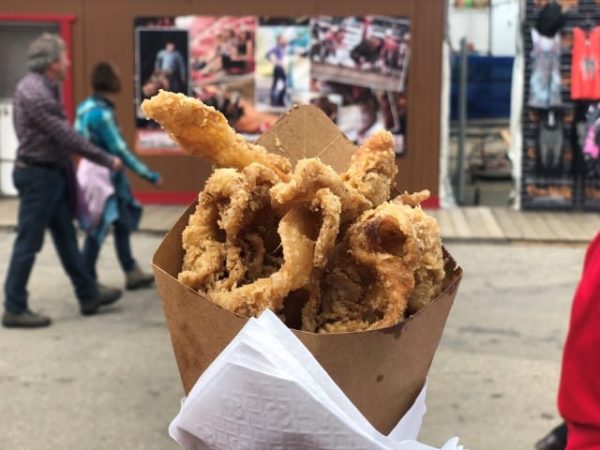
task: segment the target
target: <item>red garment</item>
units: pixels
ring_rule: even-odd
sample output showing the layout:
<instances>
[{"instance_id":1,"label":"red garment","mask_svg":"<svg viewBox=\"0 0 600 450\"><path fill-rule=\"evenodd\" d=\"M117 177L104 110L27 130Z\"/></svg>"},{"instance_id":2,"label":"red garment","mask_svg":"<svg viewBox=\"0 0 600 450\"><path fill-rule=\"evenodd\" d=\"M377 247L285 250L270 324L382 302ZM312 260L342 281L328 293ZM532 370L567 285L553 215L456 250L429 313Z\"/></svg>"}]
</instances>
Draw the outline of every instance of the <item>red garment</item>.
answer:
<instances>
[{"instance_id":1,"label":"red garment","mask_svg":"<svg viewBox=\"0 0 600 450\"><path fill-rule=\"evenodd\" d=\"M562 370L558 396L558 408L568 427L568 450L584 450L600 449L600 232L588 247L581 279L573 300L569 330L563 353Z\"/></svg>"},{"instance_id":2,"label":"red garment","mask_svg":"<svg viewBox=\"0 0 600 450\"><path fill-rule=\"evenodd\" d=\"M576 26L573 30L573 43L571 73L571 99L600 99L600 27L596 27L591 30L587 36L585 30Z\"/></svg>"},{"instance_id":3,"label":"red garment","mask_svg":"<svg viewBox=\"0 0 600 450\"><path fill-rule=\"evenodd\" d=\"M568 426L567 437L568 441L567 446L567 450L596 450L600 449L600 429L597 428L580 426L569 422Z\"/></svg>"}]
</instances>

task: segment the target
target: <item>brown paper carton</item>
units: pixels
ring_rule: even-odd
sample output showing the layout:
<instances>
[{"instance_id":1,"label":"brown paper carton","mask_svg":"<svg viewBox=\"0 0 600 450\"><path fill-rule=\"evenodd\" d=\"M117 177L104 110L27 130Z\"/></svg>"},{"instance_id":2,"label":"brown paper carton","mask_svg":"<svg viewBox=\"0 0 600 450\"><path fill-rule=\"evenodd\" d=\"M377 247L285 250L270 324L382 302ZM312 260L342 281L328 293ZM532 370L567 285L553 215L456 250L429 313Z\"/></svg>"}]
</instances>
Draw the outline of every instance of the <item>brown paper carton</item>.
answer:
<instances>
[{"instance_id":1,"label":"brown paper carton","mask_svg":"<svg viewBox=\"0 0 600 450\"><path fill-rule=\"evenodd\" d=\"M439 341L463 272L447 253L447 274L443 292L438 298L417 314L391 328L373 331L323 335L299 331L294 332L349 398L380 433L387 434L410 407L423 385ZM177 281L183 258L181 235L196 205L192 204L166 236L154 256L153 268L184 389L187 394L204 371L248 321L217 306L205 297ZM294 108L258 141L271 152L278 153L284 148L291 159L317 156L340 172L345 170L355 147L317 107L303 106Z\"/></svg>"}]
</instances>

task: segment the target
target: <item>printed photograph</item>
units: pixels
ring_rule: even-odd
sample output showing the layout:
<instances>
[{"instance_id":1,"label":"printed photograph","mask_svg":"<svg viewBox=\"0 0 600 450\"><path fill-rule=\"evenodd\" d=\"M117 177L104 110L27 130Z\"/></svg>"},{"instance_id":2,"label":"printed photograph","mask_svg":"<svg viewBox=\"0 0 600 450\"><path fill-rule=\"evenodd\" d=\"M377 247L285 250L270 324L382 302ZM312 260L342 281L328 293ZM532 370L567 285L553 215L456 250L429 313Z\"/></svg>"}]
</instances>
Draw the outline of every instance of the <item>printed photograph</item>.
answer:
<instances>
[{"instance_id":1,"label":"printed photograph","mask_svg":"<svg viewBox=\"0 0 600 450\"><path fill-rule=\"evenodd\" d=\"M296 103L307 103L309 99L310 83L310 62L309 57L310 43L309 20L290 24L289 20L269 18L264 20L260 18L257 39L257 67L255 79L255 90L256 106L259 110L268 111L284 111Z\"/></svg>"},{"instance_id":2,"label":"printed photograph","mask_svg":"<svg viewBox=\"0 0 600 450\"><path fill-rule=\"evenodd\" d=\"M189 71L188 32L185 30L165 28L144 28L136 29L138 56L137 74L136 78L139 80L138 97L140 101L156 94L160 89L187 94L189 93Z\"/></svg>"},{"instance_id":3,"label":"printed photograph","mask_svg":"<svg viewBox=\"0 0 600 450\"><path fill-rule=\"evenodd\" d=\"M321 108L338 126L343 133L353 142L358 145L362 144L366 138L378 130L387 129L394 135L396 155L402 155L405 151L406 123L406 96L402 93L379 90L360 86L343 84L335 81L321 81L314 79L312 86L311 103Z\"/></svg>"},{"instance_id":4,"label":"printed photograph","mask_svg":"<svg viewBox=\"0 0 600 450\"><path fill-rule=\"evenodd\" d=\"M175 22L178 28L187 29L190 35L192 94L207 104L214 107L224 114L232 127L250 139L254 139L269 128L276 121L278 116L259 111L254 107L257 34L258 19L254 16L183 16L176 18Z\"/></svg>"},{"instance_id":5,"label":"printed photograph","mask_svg":"<svg viewBox=\"0 0 600 450\"><path fill-rule=\"evenodd\" d=\"M410 50L410 24L407 18L379 16L351 17L339 17L321 16L311 20L312 44L310 52L312 76L322 79L332 79L343 83L371 87L377 87L390 91L403 92L405 89Z\"/></svg>"},{"instance_id":6,"label":"printed photograph","mask_svg":"<svg viewBox=\"0 0 600 450\"><path fill-rule=\"evenodd\" d=\"M255 52L256 18L252 16L182 16L176 18L175 22L177 27L188 31L190 35L190 51L192 75L194 86L218 83L224 83L241 79L251 79L254 73L255 63Z\"/></svg>"},{"instance_id":7,"label":"printed photograph","mask_svg":"<svg viewBox=\"0 0 600 450\"><path fill-rule=\"evenodd\" d=\"M145 18L136 20L135 39L136 67L135 71L136 113L136 151L143 152L150 148L153 152L164 152L169 153L180 151L179 147L171 139L155 122L146 119L140 107L143 100L156 95L161 89L188 95L190 91L189 50L189 35L187 31L175 28L173 18L165 17L163 18Z\"/></svg>"}]
</instances>

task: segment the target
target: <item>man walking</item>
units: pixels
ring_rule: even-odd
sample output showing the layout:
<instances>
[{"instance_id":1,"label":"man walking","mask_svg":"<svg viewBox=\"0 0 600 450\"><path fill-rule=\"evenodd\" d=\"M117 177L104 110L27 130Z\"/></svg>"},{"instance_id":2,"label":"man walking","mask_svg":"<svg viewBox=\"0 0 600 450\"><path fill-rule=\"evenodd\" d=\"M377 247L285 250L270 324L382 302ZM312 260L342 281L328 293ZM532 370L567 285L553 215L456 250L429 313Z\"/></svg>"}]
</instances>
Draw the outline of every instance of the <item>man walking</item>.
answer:
<instances>
[{"instance_id":1,"label":"man walking","mask_svg":"<svg viewBox=\"0 0 600 450\"><path fill-rule=\"evenodd\" d=\"M5 311L1 321L4 327L44 327L51 324L50 318L33 312L28 308L28 294L26 288L36 255L42 248L45 229L49 228L62 265L70 278L80 305L80 312L85 315L95 314L100 307L113 303L121 297L121 290L98 286L87 270L78 248L75 229L72 221L73 191L73 172L71 154L76 153L113 170L120 170L122 166L121 160L95 147L74 131L67 120L60 100L59 83L65 76L70 64L64 43L59 36L45 33L30 44L28 51L28 65L30 72L18 83L14 97L14 124L19 144L13 179L19 195L19 208L17 234L5 281Z\"/></svg>"}]
</instances>

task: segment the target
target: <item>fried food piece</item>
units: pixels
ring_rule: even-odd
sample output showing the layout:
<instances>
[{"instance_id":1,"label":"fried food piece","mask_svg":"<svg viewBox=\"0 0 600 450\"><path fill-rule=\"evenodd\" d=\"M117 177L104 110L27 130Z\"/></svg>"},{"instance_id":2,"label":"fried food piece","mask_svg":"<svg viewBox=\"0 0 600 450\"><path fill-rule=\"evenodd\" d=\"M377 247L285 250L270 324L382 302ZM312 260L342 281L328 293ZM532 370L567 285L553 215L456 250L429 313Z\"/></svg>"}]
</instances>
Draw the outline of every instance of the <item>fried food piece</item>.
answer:
<instances>
[{"instance_id":1,"label":"fried food piece","mask_svg":"<svg viewBox=\"0 0 600 450\"><path fill-rule=\"evenodd\" d=\"M213 283L218 275L222 270L223 261L226 254L225 242L218 239L218 228L217 224L219 212L211 196L203 190L199 195L198 203L194 214L190 215L188 223L182 234L182 244L184 251L184 257L182 269L177 278L180 282L194 289L198 289L207 284ZM208 186L211 182L211 178L220 176L217 170L207 182Z\"/></svg>"},{"instance_id":2,"label":"fried food piece","mask_svg":"<svg viewBox=\"0 0 600 450\"><path fill-rule=\"evenodd\" d=\"M183 233L184 263L178 278L183 283L207 295L213 302L241 316L256 316L267 308L297 319L299 309L308 295L308 300L302 311L302 326L305 330L323 333L371 330L395 325L408 314L415 313L439 294L444 274L442 249L437 224L420 209L420 203L430 196L428 191L402 195L387 203L397 172L392 134L380 131L367 140L352 157L347 171L341 175L317 158L300 160L292 173L290 160L266 152L265 148L248 143L231 128L221 113L197 100L169 92L161 92L141 107L149 117L159 122L184 149L193 154L205 157L224 167L215 171L200 194L197 208Z\"/></svg>"},{"instance_id":3,"label":"fried food piece","mask_svg":"<svg viewBox=\"0 0 600 450\"><path fill-rule=\"evenodd\" d=\"M373 210L365 212L349 229L344 239L334 251L334 255L316 283L319 287L309 286L309 300L303 312L303 329L328 333L369 330L392 326L403 320L407 312L414 313L436 297L441 289L441 282L445 275L439 228L434 218L426 215L420 207L403 204L401 200L385 203ZM407 203L415 199L407 196Z\"/></svg>"},{"instance_id":4,"label":"fried food piece","mask_svg":"<svg viewBox=\"0 0 600 450\"><path fill-rule=\"evenodd\" d=\"M439 228L439 224L434 220L428 220L424 222L425 228L420 232L424 246L421 262L415 272L415 287L409 298L408 305L408 314L413 314L417 312L434 299L441 293L442 283L445 277L443 254ZM406 192L395 198L392 203L400 203L415 208L422 202L429 198L430 194L429 190L423 190L416 193L410 194Z\"/></svg>"},{"instance_id":5,"label":"fried food piece","mask_svg":"<svg viewBox=\"0 0 600 450\"><path fill-rule=\"evenodd\" d=\"M326 188L341 201L341 219L344 224L353 220L363 212L371 207L371 202L355 189L344 182L336 171L330 166L325 164L316 158L299 160L288 182L279 183L272 188L270 193L272 197L274 207L283 208L290 208L298 205L311 203L319 190Z\"/></svg>"},{"instance_id":6,"label":"fried food piece","mask_svg":"<svg viewBox=\"0 0 600 450\"><path fill-rule=\"evenodd\" d=\"M348 251L348 240L344 240L336 245L325 269L312 271L310 283L306 288L308 295L308 300L302 311L302 330L313 332L334 332L351 331L367 329L370 324L362 318L363 310L360 300L364 297L366 274L359 274L359 268ZM339 325L339 329L335 329Z\"/></svg>"},{"instance_id":7,"label":"fried food piece","mask_svg":"<svg viewBox=\"0 0 600 450\"><path fill-rule=\"evenodd\" d=\"M356 152L352 155L349 169L340 177L349 185L369 200L374 206L378 206L389 199L391 190L394 184L397 171L395 159L393 134L382 130L370 136Z\"/></svg>"},{"instance_id":8,"label":"fried food piece","mask_svg":"<svg viewBox=\"0 0 600 450\"><path fill-rule=\"evenodd\" d=\"M212 239L203 239L193 246L188 243L197 241L192 237L195 233L202 234L198 228L187 233L184 232L183 239L188 242L183 244L185 253L184 260L183 269L178 275L178 280L183 284L197 290L206 284L210 284L215 282L218 276L223 270L223 263L226 253L225 244Z\"/></svg>"},{"instance_id":9,"label":"fried food piece","mask_svg":"<svg viewBox=\"0 0 600 450\"><path fill-rule=\"evenodd\" d=\"M220 214L218 225L225 232L227 240L236 243L242 230L246 228L256 217L257 213L266 209L270 209L270 200L269 191L279 180L273 171L257 163L252 163L241 172L231 169L218 169L210 178L210 183L207 182L204 192L218 206Z\"/></svg>"},{"instance_id":10,"label":"fried food piece","mask_svg":"<svg viewBox=\"0 0 600 450\"><path fill-rule=\"evenodd\" d=\"M281 308L283 300L291 291L307 285L314 265L324 265L335 242L340 223L341 205L339 198L326 188L319 190L309 205L300 205L288 211L280 221L271 206L270 191L278 180L272 170L254 162L241 172L234 169L217 169L207 181L205 188L200 194L197 208L183 234L183 244L185 252L183 269L179 276L181 282L208 295L211 300L224 308L242 315L250 316L257 315L267 307L276 311ZM268 240L271 228L275 229L279 237L276 242ZM281 258L271 255L278 250L283 253ZM321 220L316 219L315 215L321 215Z\"/></svg>"},{"instance_id":11,"label":"fried food piece","mask_svg":"<svg viewBox=\"0 0 600 450\"><path fill-rule=\"evenodd\" d=\"M222 278L214 282L213 291L228 291L251 280L253 281L263 276L263 271L266 251L263 240L258 234L253 233L247 235L240 239L237 245L227 242L226 247L225 266Z\"/></svg>"},{"instance_id":12,"label":"fried food piece","mask_svg":"<svg viewBox=\"0 0 600 450\"><path fill-rule=\"evenodd\" d=\"M326 265L329 255L334 247L340 226L341 206L341 200L328 189L324 188L316 192L315 197L311 205L311 210L321 212L322 216L322 221L315 247L313 262L314 267L322 268Z\"/></svg>"},{"instance_id":13,"label":"fried food piece","mask_svg":"<svg viewBox=\"0 0 600 450\"><path fill-rule=\"evenodd\" d=\"M375 210L367 213L349 230L348 239L351 253L357 263L374 271L374 281L366 291L363 303L371 309L373 314L378 320L371 325L375 328L381 328L394 325L403 319L409 296L414 288L415 282L413 273L417 266L419 254L419 244L415 227L407 215L399 214L398 208L387 204L383 204Z\"/></svg>"},{"instance_id":14,"label":"fried food piece","mask_svg":"<svg viewBox=\"0 0 600 450\"><path fill-rule=\"evenodd\" d=\"M305 288L308 300L303 307L301 313L301 328L303 331L316 332L320 323L317 322L322 301L321 292L321 282L323 278L323 271L318 268L313 269L308 285Z\"/></svg>"},{"instance_id":15,"label":"fried food piece","mask_svg":"<svg viewBox=\"0 0 600 450\"><path fill-rule=\"evenodd\" d=\"M250 284L238 287L228 291L209 291L208 294L212 301L225 309L247 317L255 316L267 308L277 311L282 307L283 299L292 291L306 285L309 280L313 266L313 258L315 243L309 236L313 227L310 216L300 208L290 210L281 220L278 229L283 251L283 263L280 269L267 278L261 278Z\"/></svg>"},{"instance_id":16,"label":"fried food piece","mask_svg":"<svg viewBox=\"0 0 600 450\"><path fill-rule=\"evenodd\" d=\"M403 319L409 296L414 287L414 277L413 272L416 266L415 258L403 260L404 246L416 247L416 241L410 237L412 229L403 232L402 225L396 219L387 214L371 210L364 214L357 223L351 226L346 237L346 246L338 264L334 266L333 273L326 273L322 289L322 300L321 311L317 320L319 327L318 331L328 333L337 332L360 331L385 327L394 325ZM335 287L340 286L352 286L351 292L340 293ZM353 263L343 265L344 259ZM415 254L409 249L408 254Z\"/></svg>"},{"instance_id":17,"label":"fried food piece","mask_svg":"<svg viewBox=\"0 0 600 450\"><path fill-rule=\"evenodd\" d=\"M391 200L393 202L403 204L414 207L419 205L430 197L430 191L426 189L410 194L406 191L395 198Z\"/></svg>"},{"instance_id":18,"label":"fried food piece","mask_svg":"<svg viewBox=\"0 0 600 450\"><path fill-rule=\"evenodd\" d=\"M257 265L255 258L264 258L264 242L256 232L259 231L262 236L268 236L271 228L275 229L276 218L270 207L269 189L279 180L273 171L259 164L253 163L240 172L234 169L217 169L207 181L204 190L200 193L196 212L190 216L188 224L183 233L182 242L185 253L183 267L178 277L179 281L195 289L209 289L218 284L228 286L235 283L245 276L248 264ZM241 258L241 251L232 246L245 246L244 258ZM256 224L257 216L265 225L261 227ZM254 228L253 235L246 231L249 227ZM227 277L232 279L228 282L222 280ZM270 216L271 224L267 221ZM241 265L242 259L246 262Z\"/></svg>"},{"instance_id":19,"label":"fried food piece","mask_svg":"<svg viewBox=\"0 0 600 450\"><path fill-rule=\"evenodd\" d=\"M271 169L282 180L287 180L291 167L289 160L283 157L268 153L263 147L248 142L231 128L222 113L196 99L184 95L161 90L156 96L142 102L141 108L148 118L152 119L159 123L181 147L191 154L204 157L223 167L242 169L254 162L259 163Z\"/></svg>"}]
</instances>

